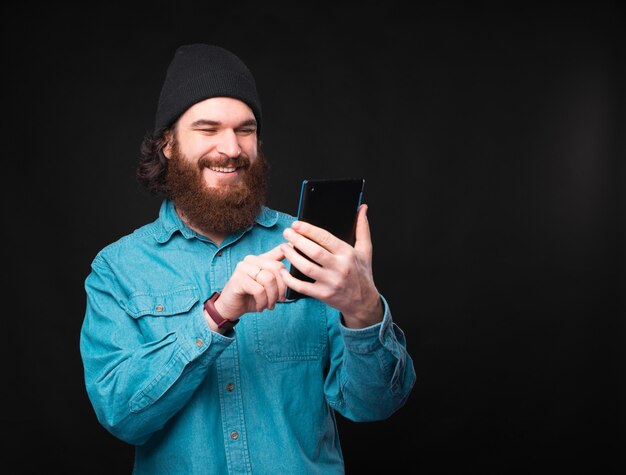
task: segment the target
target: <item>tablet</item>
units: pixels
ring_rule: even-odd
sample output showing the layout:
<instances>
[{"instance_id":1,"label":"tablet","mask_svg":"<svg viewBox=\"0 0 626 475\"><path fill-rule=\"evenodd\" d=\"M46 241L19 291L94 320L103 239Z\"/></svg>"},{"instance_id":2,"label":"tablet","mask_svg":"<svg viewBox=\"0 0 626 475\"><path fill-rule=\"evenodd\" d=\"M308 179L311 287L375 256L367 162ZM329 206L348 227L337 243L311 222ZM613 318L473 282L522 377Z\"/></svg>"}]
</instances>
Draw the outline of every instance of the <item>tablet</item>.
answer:
<instances>
[{"instance_id":1,"label":"tablet","mask_svg":"<svg viewBox=\"0 0 626 475\"><path fill-rule=\"evenodd\" d=\"M304 221L327 230L335 236L354 246L355 240L356 220L358 209L362 201L365 179L361 178L342 178L340 179L307 179L302 182L297 216L298 220ZM290 265L290 273L295 277L303 281L314 282L311 278L301 273L295 266ZM286 298L291 300L306 297L292 289L288 288Z\"/></svg>"}]
</instances>

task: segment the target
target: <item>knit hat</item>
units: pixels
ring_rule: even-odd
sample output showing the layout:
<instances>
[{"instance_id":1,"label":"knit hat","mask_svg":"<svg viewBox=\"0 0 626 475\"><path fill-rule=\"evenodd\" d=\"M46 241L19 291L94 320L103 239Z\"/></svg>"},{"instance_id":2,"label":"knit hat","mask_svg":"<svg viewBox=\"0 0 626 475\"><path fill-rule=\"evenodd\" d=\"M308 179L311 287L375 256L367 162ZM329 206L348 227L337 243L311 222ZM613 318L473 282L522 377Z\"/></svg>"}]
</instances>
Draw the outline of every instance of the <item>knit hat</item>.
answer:
<instances>
[{"instance_id":1,"label":"knit hat","mask_svg":"<svg viewBox=\"0 0 626 475\"><path fill-rule=\"evenodd\" d=\"M161 91L156 114L155 130L171 126L189 107L199 102L212 97L230 97L238 99L246 103L252 110L257 122L257 133L260 134L261 126L261 107L253 75L241 59L226 49L213 45L199 44L181 45L176 51L167 71L165 80Z\"/></svg>"}]
</instances>

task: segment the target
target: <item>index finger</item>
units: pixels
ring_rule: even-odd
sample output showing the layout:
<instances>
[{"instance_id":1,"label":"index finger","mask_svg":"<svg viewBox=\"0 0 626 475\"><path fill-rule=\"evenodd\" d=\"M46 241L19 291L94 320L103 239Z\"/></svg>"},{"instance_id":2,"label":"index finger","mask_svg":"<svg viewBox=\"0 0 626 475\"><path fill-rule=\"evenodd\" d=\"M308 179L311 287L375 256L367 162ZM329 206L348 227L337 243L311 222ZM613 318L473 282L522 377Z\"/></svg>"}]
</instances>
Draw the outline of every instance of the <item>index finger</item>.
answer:
<instances>
[{"instance_id":1,"label":"index finger","mask_svg":"<svg viewBox=\"0 0 626 475\"><path fill-rule=\"evenodd\" d=\"M306 222L297 220L293 222L291 227L297 232L332 253L338 250L342 246L346 244L345 242L326 230Z\"/></svg>"},{"instance_id":2,"label":"index finger","mask_svg":"<svg viewBox=\"0 0 626 475\"><path fill-rule=\"evenodd\" d=\"M282 261L285 257L280 245L279 245L274 248L264 253L259 255L260 256L258 257L265 258L277 261Z\"/></svg>"}]
</instances>

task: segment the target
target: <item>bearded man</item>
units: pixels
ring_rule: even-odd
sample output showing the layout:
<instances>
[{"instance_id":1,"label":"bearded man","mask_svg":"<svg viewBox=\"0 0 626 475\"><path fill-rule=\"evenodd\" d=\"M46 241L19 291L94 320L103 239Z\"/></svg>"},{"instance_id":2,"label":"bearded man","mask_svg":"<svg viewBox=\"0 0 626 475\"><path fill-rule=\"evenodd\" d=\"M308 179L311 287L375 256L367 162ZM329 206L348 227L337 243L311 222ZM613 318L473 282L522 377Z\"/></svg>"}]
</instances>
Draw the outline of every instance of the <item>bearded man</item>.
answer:
<instances>
[{"instance_id":1,"label":"bearded man","mask_svg":"<svg viewBox=\"0 0 626 475\"><path fill-rule=\"evenodd\" d=\"M307 473L342 474L345 470L334 411L356 422L387 419L405 404L416 378L402 330L393 322L387 302L375 287L372 269L372 246L365 204L359 208L354 247L323 230L266 206L268 164L261 149L262 113L254 78L240 58L218 45L192 44L178 47L169 66L157 108L154 131L144 138L136 177L147 190L163 199L158 219L100 250L85 281L87 304L80 340L87 393L100 423L113 435L135 447L134 474L245 474ZM297 280L285 269L290 262L314 281ZM309 298L286 300L288 286Z\"/></svg>"}]
</instances>

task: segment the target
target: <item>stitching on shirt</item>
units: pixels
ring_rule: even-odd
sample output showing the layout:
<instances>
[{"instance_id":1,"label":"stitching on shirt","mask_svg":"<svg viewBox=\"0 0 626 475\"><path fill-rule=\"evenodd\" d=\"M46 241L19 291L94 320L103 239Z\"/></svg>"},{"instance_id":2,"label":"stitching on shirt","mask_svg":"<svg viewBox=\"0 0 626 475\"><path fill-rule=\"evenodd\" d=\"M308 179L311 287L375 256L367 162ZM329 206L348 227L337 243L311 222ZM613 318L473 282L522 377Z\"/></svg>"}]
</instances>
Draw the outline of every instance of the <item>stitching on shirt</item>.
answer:
<instances>
[{"instance_id":1,"label":"stitching on shirt","mask_svg":"<svg viewBox=\"0 0 626 475\"><path fill-rule=\"evenodd\" d=\"M199 299L199 292L197 287L193 285L185 285L169 291L159 292L151 292L137 291L132 293L128 299L127 310L135 319L146 315L165 316L173 315L188 312ZM177 299L182 301L172 302L162 313L154 311L160 297L167 297L171 299ZM152 301L145 308L141 308L138 301L142 297ZM187 297L185 301L182 300L181 293L183 297Z\"/></svg>"},{"instance_id":2,"label":"stitching on shirt","mask_svg":"<svg viewBox=\"0 0 626 475\"><path fill-rule=\"evenodd\" d=\"M164 385L163 391L158 394L151 395L150 392L169 374L171 369L177 364L180 359L181 352L179 348L174 354L163 370L142 390L129 402L131 412L136 413L141 412L158 400L172 385L178 378L179 375L172 380L170 384Z\"/></svg>"}]
</instances>

